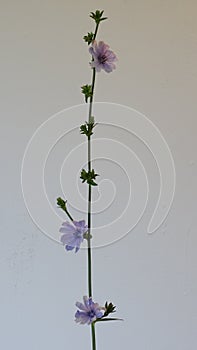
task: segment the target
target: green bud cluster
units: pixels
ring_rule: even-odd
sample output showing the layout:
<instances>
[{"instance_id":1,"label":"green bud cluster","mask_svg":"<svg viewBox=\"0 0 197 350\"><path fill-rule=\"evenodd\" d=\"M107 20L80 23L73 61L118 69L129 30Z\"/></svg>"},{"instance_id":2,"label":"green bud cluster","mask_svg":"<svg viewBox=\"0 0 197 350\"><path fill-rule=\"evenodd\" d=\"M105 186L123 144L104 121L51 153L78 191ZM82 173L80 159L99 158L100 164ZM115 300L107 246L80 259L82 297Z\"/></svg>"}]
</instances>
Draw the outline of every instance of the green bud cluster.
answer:
<instances>
[{"instance_id":1,"label":"green bud cluster","mask_svg":"<svg viewBox=\"0 0 197 350\"><path fill-rule=\"evenodd\" d=\"M108 316L111 312L112 313L116 312L115 308L117 307L113 305L114 304L110 302L109 305L107 301L105 304L105 305L105 311L103 317L104 317Z\"/></svg>"},{"instance_id":2,"label":"green bud cluster","mask_svg":"<svg viewBox=\"0 0 197 350\"><path fill-rule=\"evenodd\" d=\"M94 11L96 12L91 12L90 17L95 20L96 24L98 24L102 21L107 19L107 17L102 17L102 16L104 12L102 9L102 11L98 10Z\"/></svg>"},{"instance_id":3,"label":"green bud cluster","mask_svg":"<svg viewBox=\"0 0 197 350\"><path fill-rule=\"evenodd\" d=\"M83 238L87 240L90 239L92 239L92 235L87 231L87 232L83 234Z\"/></svg>"},{"instance_id":4,"label":"green bud cluster","mask_svg":"<svg viewBox=\"0 0 197 350\"><path fill-rule=\"evenodd\" d=\"M73 220L73 219L69 212L68 211L66 205L67 201L65 201L60 197L58 197L57 200L57 204L67 215L70 219L72 222Z\"/></svg>"},{"instance_id":5,"label":"green bud cluster","mask_svg":"<svg viewBox=\"0 0 197 350\"><path fill-rule=\"evenodd\" d=\"M87 173L85 169L82 169L80 178L82 179L82 183L86 182L90 185L93 186L97 186L97 183L94 181L98 175L98 174L95 173L94 169L93 168L90 172L89 170Z\"/></svg>"},{"instance_id":6,"label":"green bud cluster","mask_svg":"<svg viewBox=\"0 0 197 350\"><path fill-rule=\"evenodd\" d=\"M88 45L90 45L94 39L94 33L92 32L88 32L88 34L83 37L84 41L88 43Z\"/></svg>"},{"instance_id":7,"label":"green bud cluster","mask_svg":"<svg viewBox=\"0 0 197 350\"><path fill-rule=\"evenodd\" d=\"M58 197L57 200L57 204L62 210L66 211L67 210L66 206L66 202L68 201L64 201L61 197Z\"/></svg>"},{"instance_id":8,"label":"green bud cluster","mask_svg":"<svg viewBox=\"0 0 197 350\"><path fill-rule=\"evenodd\" d=\"M92 86L87 84L85 86L84 84L81 88L82 91L80 91L84 94L85 98L85 102L87 103L88 102L88 98L91 98L92 96Z\"/></svg>"},{"instance_id":9,"label":"green bud cluster","mask_svg":"<svg viewBox=\"0 0 197 350\"><path fill-rule=\"evenodd\" d=\"M96 125L95 123L90 121L90 123L86 122L84 122L86 123L80 126L80 130L81 134L85 134L88 138L89 137L93 134L93 129Z\"/></svg>"}]
</instances>

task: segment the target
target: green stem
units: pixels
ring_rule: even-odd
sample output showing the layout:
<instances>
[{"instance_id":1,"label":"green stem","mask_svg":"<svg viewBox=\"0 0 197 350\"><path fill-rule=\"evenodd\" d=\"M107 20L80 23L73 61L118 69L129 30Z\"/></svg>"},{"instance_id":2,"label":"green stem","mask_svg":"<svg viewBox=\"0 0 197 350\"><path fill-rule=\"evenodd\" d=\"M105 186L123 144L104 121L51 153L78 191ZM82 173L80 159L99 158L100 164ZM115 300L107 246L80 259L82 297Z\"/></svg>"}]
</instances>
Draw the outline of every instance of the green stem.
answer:
<instances>
[{"instance_id":1,"label":"green stem","mask_svg":"<svg viewBox=\"0 0 197 350\"><path fill-rule=\"evenodd\" d=\"M89 185L88 188L88 289L89 297L92 297L92 268L91 245L91 185ZM91 171L91 138L89 135L88 140L88 171Z\"/></svg>"},{"instance_id":2,"label":"green stem","mask_svg":"<svg viewBox=\"0 0 197 350\"><path fill-rule=\"evenodd\" d=\"M92 189L90 184L88 187L88 241L88 291L89 297L92 297L92 260L91 241L91 209L92 193ZM92 114L93 98L94 94L95 82L96 74L96 70L97 69L93 68L92 83L91 88L92 86L92 93L89 102L89 124L92 116ZM93 322L91 325L92 346L92 350L96 350L96 342L95 325ZM89 173L92 169L91 168L91 136L88 136L88 169ZM98 31L99 23L97 23L96 26L93 39L94 40L96 39L97 31Z\"/></svg>"},{"instance_id":3,"label":"green stem","mask_svg":"<svg viewBox=\"0 0 197 350\"><path fill-rule=\"evenodd\" d=\"M73 220L73 219L69 212L68 211L66 205L67 201L65 201L60 197L57 198L57 203L58 207L60 207L67 215L70 219L72 222Z\"/></svg>"},{"instance_id":4,"label":"green stem","mask_svg":"<svg viewBox=\"0 0 197 350\"><path fill-rule=\"evenodd\" d=\"M75 221L74 220L67 210L65 210L65 212L70 219L71 221Z\"/></svg>"},{"instance_id":5,"label":"green stem","mask_svg":"<svg viewBox=\"0 0 197 350\"><path fill-rule=\"evenodd\" d=\"M88 287L89 297L92 297L92 271L91 242L91 202L92 196L91 185L89 185L88 188ZM95 68L93 68L92 85L92 95L90 100L89 109L89 123L90 121L90 120L92 112L93 96L95 83L96 72ZM91 169L91 136L88 136L88 170L90 173ZM95 348L93 348L93 350L97 349Z\"/></svg>"},{"instance_id":6,"label":"green stem","mask_svg":"<svg viewBox=\"0 0 197 350\"><path fill-rule=\"evenodd\" d=\"M97 23L96 26L93 39L94 41L96 38L96 37L98 29L100 23Z\"/></svg>"},{"instance_id":7,"label":"green stem","mask_svg":"<svg viewBox=\"0 0 197 350\"><path fill-rule=\"evenodd\" d=\"M91 205L92 189L90 184L88 187L88 289L89 297L92 297L92 261L91 242ZM95 68L93 68L92 85L92 95L90 99L89 110L89 122L92 115L92 113L93 97L95 84L96 72ZM88 136L88 170L90 173L91 169L91 136ZM95 347L92 349L94 350L97 348Z\"/></svg>"},{"instance_id":8,"label":"green stem","mask_svg":"<svg viewBox=\"0 0 197 350\"><path fill-rule=\"evenodd\" d=\"M91 242L91 211L92 189L90 184L88 187L88 289L89 297L92 297L92 261ZM90 99L89 110L89 122L92 115L93 96L94 92L95 83L96 71L94 67L93 69L92 84L92 94ZM88 136L88 171L91 171L91 136ZM96 350L96 344L95 325L93 324L91 325L92 345L92 350ZM95 32L96 34L98 27L98 25Z\"/></svg>"},{"instance_id":9,"label":"green stem","mask_svg":"<svg viewBox=\"0 0 197 350\"><path fill-rule=\"evenodd\" d=\"M93 68L92 84L92 91L91 91L92 93L90 98L89 111L89 122L90 124L90 119L92 115L92 111L93 99L95 84L96 72L95 68Z\"/></svg>"},{"instance_id":10,"label":"green stem","mask_svg":"<svg viewBox=\"0 0 197 350\"><path fill-rule=\"evenodd\" d=\"M95 329L95 325L93 322L91 325L92 342L92 349L95 350L96 350L96 340Z\"/></svg>"}]
</instances>

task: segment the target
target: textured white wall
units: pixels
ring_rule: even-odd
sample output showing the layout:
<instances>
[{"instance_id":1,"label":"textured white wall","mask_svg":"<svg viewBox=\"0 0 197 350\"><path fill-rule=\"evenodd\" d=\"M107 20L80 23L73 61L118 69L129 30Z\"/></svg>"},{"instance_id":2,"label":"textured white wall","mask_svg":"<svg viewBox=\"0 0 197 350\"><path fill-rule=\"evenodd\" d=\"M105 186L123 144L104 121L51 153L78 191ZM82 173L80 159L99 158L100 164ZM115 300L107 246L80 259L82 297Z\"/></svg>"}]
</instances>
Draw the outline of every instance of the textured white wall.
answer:
<instances>
[{"instance_id":1,"label":"textured white wall","mask_svg":"<svg viewBox=\"0 0 197 350\"><path fill-rule=\"evenodd\" d=\"M174 159L177 177L174 201L169 214L165 221L153 235L147 235L147 226L155 206L159 189L158 171L149 151L133 137L125 143L138 153L146 169L150 186L150 194L147 208L141 220L127 236L113 244L94 250L94 293L96 301L112 300L118 307L117 316L125 318L123 323L99 324L97 328L98 340L98 349L117 349L124 347L146 350L195 350L197 346L196 326L197 322L197 272L195 215L197 190L196 183L196 152L197 24L196 19L197 3L193 0L139 0L89 1L75 1L51 0L47 1L1 0L0 22L1 58L1 148L1 242L0 246L1 278L0 347L5 350L16 349L40 350L90 348L88 327L76 326L73 320L75 309L74 303L86 292L86 253L83 249L76 256L71 253L66 254L61 246L44 235L30 219L23 200L20 181L22 159L28 141L37 128L53 114L65 108L84 103L79 87L90 80L87 49L81 38L88 31L92 29L92 23L87 14L97 8L104 9L109 19L102 27L99 36L110 44L119 57L118 68L111 76L103 73L97 79L96 101L117 103L131 107L146 115L159 129L167 141ZM53 175L53 168L48 167L48 196L53 199L59 190ZM118 133L119 141L125 141L125 134ZM37 204L42 216L42 203ZM105 129L105 137L109 137Z\"/></svg>"}]
</instances>

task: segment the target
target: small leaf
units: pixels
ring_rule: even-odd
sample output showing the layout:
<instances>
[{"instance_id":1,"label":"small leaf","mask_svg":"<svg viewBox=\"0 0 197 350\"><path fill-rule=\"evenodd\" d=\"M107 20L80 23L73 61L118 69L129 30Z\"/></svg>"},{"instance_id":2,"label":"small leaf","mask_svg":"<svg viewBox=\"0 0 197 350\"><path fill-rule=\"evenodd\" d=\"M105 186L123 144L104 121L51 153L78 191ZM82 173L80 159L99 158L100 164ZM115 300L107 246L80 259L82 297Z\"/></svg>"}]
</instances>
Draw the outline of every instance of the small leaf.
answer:
<instances>
[{"instance_id":1,"label":"small leaf","mask_svg":"<svg viewBox=\"0 0 197 350\"><path fill-rule=\"evenodd\" d=\"M94 323L98 322L113 321L123 321L123 319L119 318L97 318L94 322Z\"/></svg>"}]
</instances>

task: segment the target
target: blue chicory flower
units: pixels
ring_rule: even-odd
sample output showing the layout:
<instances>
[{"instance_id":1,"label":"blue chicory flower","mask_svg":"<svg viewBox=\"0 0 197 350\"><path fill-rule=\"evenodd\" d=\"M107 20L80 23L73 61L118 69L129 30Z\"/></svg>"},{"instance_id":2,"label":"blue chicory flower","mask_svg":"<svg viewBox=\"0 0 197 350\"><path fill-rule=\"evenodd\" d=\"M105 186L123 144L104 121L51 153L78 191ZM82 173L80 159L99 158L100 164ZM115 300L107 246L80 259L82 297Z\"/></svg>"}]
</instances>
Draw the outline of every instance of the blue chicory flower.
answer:
<instances>
[{"instance_id":1,"label":"blue chicory flower","mask_svg":"<svg viewBox=\"0 0 197 350\"><path fill-rule=\"evenodd\" d=\"M91 47L90 46L89 51L93 58L93 60L90 64L92 68L95 68L97 72L100 72L101 70L102 69L108 73L113 71L112 70L116 68L115 64L113 63L117 61L117 58L113 51L109 50L109 45L105 44L103 41L99 41L97 45L97 43L96 40L94 40Z\"/></svg>"},{"instance_id":2,"label":"blue chicory flower","mask_svg":"<svg viewBox=\"0 0 197 350\"><path fill-rule=\"evenodd\" d=\"M104 309L98 305L100 304L93 302L91 297L89 298L86 296L83 297L84 304L80 303L81 302L76 302L76 306L82 311L77 310L77 311L75 314L75 320L77 323L84 324L88 324L88 325L95 321L97 318L101 318L103 316L103 312L100 310Z\"/></svg>"},{"instance_id":3,"label":"blue chicory flower","mask_svg":"<svg viewBox=\"0 0 197 350\"><path fill-rule=\"evenodd\" d=\"M80 248L80 246L84 238L83 235L87 232L88 228L89 227L85 224L85 220L80 220L82 221L72 221L72 225L68 222L67 221L63 223L61 229L58 231L64 234L61 237L61 241L65 247L66 250L69 251L74 249L75 247L75 252L77 252Z\"/></svg>"}]
</instances>

